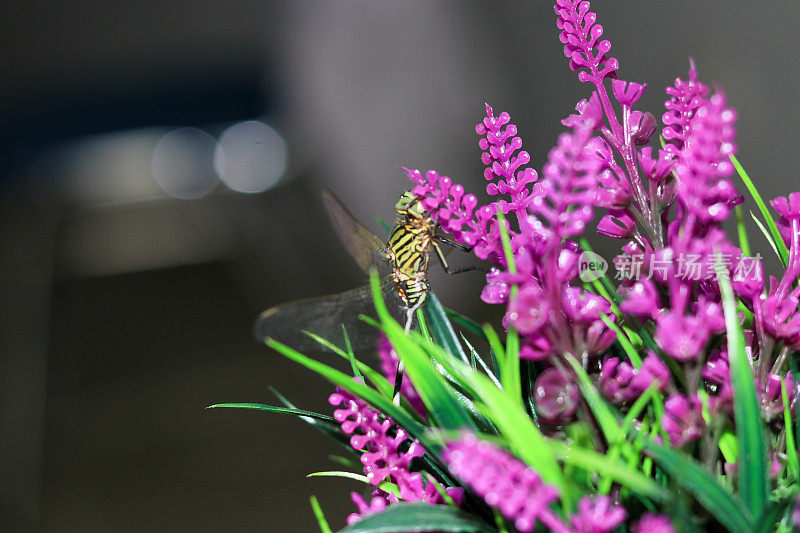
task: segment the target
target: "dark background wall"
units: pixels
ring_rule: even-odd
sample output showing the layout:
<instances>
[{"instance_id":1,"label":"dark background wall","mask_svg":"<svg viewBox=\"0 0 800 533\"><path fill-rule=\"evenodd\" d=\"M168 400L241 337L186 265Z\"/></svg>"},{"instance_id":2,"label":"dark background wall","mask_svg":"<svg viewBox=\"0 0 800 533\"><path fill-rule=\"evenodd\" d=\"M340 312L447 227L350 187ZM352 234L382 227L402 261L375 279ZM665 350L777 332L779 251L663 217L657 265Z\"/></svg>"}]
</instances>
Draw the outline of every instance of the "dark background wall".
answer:
<instances>
[{"instance_id":1,"label":"dark background wall","mask_svg":"<svg viewBox=\"0 0 800 533\"><path fill-rule=\"evenodd\" d=\"M483 187L474 126L482 117L484 101L511 113L539 170L561 129L559 121L587 91L568 69L558 41L553 11L547 2L175 2L5 2L0 7L0 458L0 529L11 531L315 531L306 496L316 493L335 526L352 510L347 493L361 488L349 481L304 478L305 473L334 467L326 456L338 448L293 418L247 412L204 411L205 405L226 401L272 402L270 384L304 407L325 411L329 385L253 343L249 331L255 313L280 301L349 289L364 281L329 228L317 196L321 186L331 187L372 228L376 217L391 219L392 202L407 185L395 164L439 169L479 194ZM689 55L696 60L702 79L721 85L739 112L739 156L768 198L797 189L795 144L800 63L796 41L799 8L794 3L597 1L593 5L621 63L621 77L650 83L641 106L661 116L664 86L687 72ZM218 183L212 158L231 125L259 120L243 148L224 151L228 168L239 168L257 194L240 193ZM466 274L454 280L434 274L434 286L446 304L484 319L493 315L478 300L481 275Z\"/></svg>"}]
</instances>

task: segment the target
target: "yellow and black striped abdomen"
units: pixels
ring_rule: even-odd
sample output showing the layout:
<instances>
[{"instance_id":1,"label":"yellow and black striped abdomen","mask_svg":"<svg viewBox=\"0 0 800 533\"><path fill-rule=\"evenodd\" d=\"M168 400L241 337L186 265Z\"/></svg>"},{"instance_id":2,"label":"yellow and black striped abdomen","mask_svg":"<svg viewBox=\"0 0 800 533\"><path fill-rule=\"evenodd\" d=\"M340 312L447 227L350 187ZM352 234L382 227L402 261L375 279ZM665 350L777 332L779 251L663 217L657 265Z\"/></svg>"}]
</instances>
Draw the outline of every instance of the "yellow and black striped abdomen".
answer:
<instances>
[{"instance_id":1,"label":"yellow and black striped abdomen","mask_svg":"<svg viewBox=\"0 0 800 533\"><path fill-rule=\"evenodd\" d=\"M431 243L431 236L429 228L409 223L398 225L392 233L388 241L389 257L392 266L394 279L400 293L407 305L412 308L419 306L425 299L429 291L429 287L426 275L429 261L429 250Z\"/></svg>"}]
</instances>

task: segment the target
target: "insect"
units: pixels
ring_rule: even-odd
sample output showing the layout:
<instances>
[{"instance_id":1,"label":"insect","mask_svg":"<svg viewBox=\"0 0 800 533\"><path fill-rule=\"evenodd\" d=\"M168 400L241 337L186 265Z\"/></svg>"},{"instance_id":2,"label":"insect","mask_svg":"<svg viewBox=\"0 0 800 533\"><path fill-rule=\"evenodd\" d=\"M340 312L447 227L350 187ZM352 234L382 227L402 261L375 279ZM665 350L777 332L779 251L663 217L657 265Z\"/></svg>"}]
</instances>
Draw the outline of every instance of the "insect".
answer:
<instances>
[{"instance_id":1,"label":"insect","mask_svg":"<svg viewBox=\"0 0 800 533\"><path fill-rule=\"evenodd\" d=\"M382 294L388 307L398 321L404 321L407 332L411 329L415 312L425 301L431 289L427 275L431 254L433 250L446 273L454 273L472 269L453 269L449 267L440 243L467 250L464 246L447 239L439 233L437 226L412 192L405 192L396 203L397 222L386 244L355 218L331 191L323 190L323 200L340 240L365 273L376 268L381 276ZM254 326L255 337L260 341L272 338L299 350L319 351L320 345L302 331L311 332L340 346L344 345L343 327L354 350L373 347L377 331L357 318L360 314L375 316L370 285L366 285L338 294L289 302L267 309L259 315Z\"/></svg>"}]
</instances>

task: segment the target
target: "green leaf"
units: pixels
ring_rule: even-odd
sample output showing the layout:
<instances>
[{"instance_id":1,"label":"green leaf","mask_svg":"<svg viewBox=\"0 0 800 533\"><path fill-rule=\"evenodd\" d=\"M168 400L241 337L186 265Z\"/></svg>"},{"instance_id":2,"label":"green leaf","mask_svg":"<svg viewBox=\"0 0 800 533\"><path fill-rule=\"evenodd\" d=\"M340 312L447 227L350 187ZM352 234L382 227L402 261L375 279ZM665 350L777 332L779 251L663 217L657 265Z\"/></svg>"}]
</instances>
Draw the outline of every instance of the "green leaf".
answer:
<instances>
[{"instance_id":1,"label":"green leaf","mask_svg":"<svg viewBox=\"0 0 800 533\"><path fill-rule=\"evenodd\" d=\"M788 508L794 504L795 500L794 498L788 498L783 500L770 502L755 522L756 527L755 530L758 533L769 533L775 530L775 525L780 519L782 514L786 512Z\"/></svg>"},{"instance_id":2,"label":"green leaf","mask_svg":"<svg viewBox=\"0 0 800 533\"><path fill-rule=\"evenodd\" d=\"M748 512L739 500L730 494L701 466L684 453L671 447L659 445L652 441L646 441L645 447L663 470L669 475L672 481L695 496L696 500L714 517L731 532L742 532L751 530L752 524Z\"/></svg>"},{"instance_id":3,"label":"green leaf","mask_svg":"<svg viewBox=\"0 0 800 533\"><path fill-rule=\"evenodd\" d=\"M333 353L352 363L355 362L357 371L368 378L378 389L382 393L387 397L391 397L393 384L389 384L388 380L381 374L367 365L359 361L353 356L351 360L351 355L326 339L318 335L311 332L304 332L310 337L323 346L327 348Z\"/></svg>"},{"instance_id":4,"label":"green leaf","mask_svg":"<svg viewBox=\"0 0 800 533\"><path fill-rule=\"evenodd\" d=\"M424 427L415 420L406 410L394 405L391 400L364 384L356 381L349 375L304 355L290 347L283 344L273 339L267 339L266 344L275 351L317 373L326 379L352 393L383 412L387 416L393 418L395 422L407 429L411 435L419 439L425 446L428 441L424 433Z\"/></svg>"},{"instance_id":5,"label":"green leaf","mask_svg":"<svg viewBox=\"0 0 800 533\"><path fill-rule=\"evenodd\" d=\"M636 419L657 394L658 383L653 383L633 404L623 420L621 427L618 441L612 444L606 455L610 460L617 460L620 454L624 451L623 448L628 444L625 440ZM608 494L611 488L612 477L605 477L601 482L599 486L598 491L603 494Z\"/></svg>"},{"instance_id":6,"label":"green leaf","mask_svg":"<svg viewBox=\"0 0 800 533\"><path fill-rule=\"evenodd\" d=\"M760 194L742 166L733 154L729 156L737 172L753 198L766 222L776 246L778 254L784 266L788 264L788 258L789 256L787 248L778 230L775 222L770 212Z\"/></svg>"},{"instance_id":7,"label":"green leaf","mask_svg":"<svg viewBox=\"0 0 800 533\"><path fill-rule=\"evenodd\" d=\"M618 341L628 357L631 361L634 367L638 369L641 364L641 358L625 333L623 333L619 326L603 313L599 313L603 322L611 329L616 332Z\"/></svg>"},{"instance_id":8,"label":"green leaf","mask_svg":"<svg viewBox=\"0 0 800 533\"><path fill-rule=\"evenodd\" d=\"M726 462L733 463L737 462L738 458L738 442L734 433L730 428L721 433L719 439L718 446Z\"/></svg>"},{"instance_id":9,"label":"green leaf","mask_svg":"<svg viewBox=\"0 0 800 533\"><path fill-rule=\"evenodd\" d=\"M596 473L613 480L642 496L661 501L668 499L670 495L666 490L658 486L653 480L614 458L608 457L593 450L578 446L570 446L563 442L548 439L547 444L552 452L567 465L578 467L590 473Z\"/></svg>"},{"instance_id":10,"label":"green leaf","mask_svg":"<svg viewBox=\"0 0 800 533\"><path fill-rule=\"evenodd\" d=\"M314 477L334 477L350 479L372 486L369 479L363 475L346 471L322 471L320 472L315 472L305 475L309 478ZM400 496L399 489L396 484L389 482L383 482L376 487L380 489L393 494L399 498Z\"/></svg>"},{"instance_id":11,"label":"green leaf","mask_svg":"<svg viewBox=\"0 0 800 533\"><path fill-rule=\"evenodd\" d=\"M739 241L739 246L745 256L751 256L751 252L749 244L749 241L742 211L741 206L736 206L735 211L737 223L737 230Z\"/></svg>"},{"instance_id":12,"label":"green leaf","mask_svg":"<svg viewBox=\"0 0 800 533\"><path fill-rule=\"evenodd\" d=\"M312 508L314 514L316 518L321 531L321 533L333 533L329 526L325 517L322 509L315 495L310 496L310 501Z\"/></svg>"},{"instance_id":13,"label":"green leaf","mask_svg":"<svg viewBox=\"0 0 800 533\"><path fill-rule=\"evenodd\" d=\"M782 398L784 409L784 424L786 439L786 444L788 468L795 481L800 480L800 461L798 458L798 451L795 442L794 429L791 416L790 407L790 403L785 383L785 380L781 380L781 386Z\"/></svg>"},{"instance_id":14,"label":"green leaf","mask_svg":"<svg viewBox=\"0 0 800 533\"><path fill-rule=\"evenodd\" d=\"M753 517L759 517L767 506L768 490L768 463L766 453L766 442L759 403L754 384L754 375L746 355L743 332L737 316L737 304L728 277L727 271L721 264L717 264L716 269L721 293L727 333L728 355L733 393L734 417L739 455L738 465L739 471L738 485L740 496Z\"/></svg>"},{"instance_id":15,"label":"green leaf","mask_svg":"<svg viewBox=\"0 0 800 533\"><path fill-rule=\"evenodd\" d=\"M471 357L475 359L480 366L490 379L500 388L502 387L499 381L492 370L489 368L483 359L477 352L476 350L468 340L462 336L462 341L466 344L469 351L470 351ZM470 366L474 368L471 361Z\"/></svg>"},{"instance_id":16,"label":"green leaf","mask_svg":"<svg viewBox=\"0 0 800 533\"><path fill-rule=\"evenodd\" d=\"M337 424L334 418L330 416L308 411L291 408L284 408L270 405L255 403L222 403L209 406L206 409L221 408L237 408L244 409L259 410L282 414L292 414L297 416L319 420L333 424Z\"/></svg>"},{"instance_id":17,"label":"green leaf","mask_svg":"<svg viewBox=\"0 0 800 533\"><path fill-rule=\"evenodd\" d=\"M422 310L429 328L430 334L434 342L446 349L449 353L465 362L469 362L467 355L446 313L444 308L436 295L431 291Z\"/></svg>"},{"instance_id":18,"label":"green leaf","mask_svg":"<svg viewBox=\"0 0 800 533\"><path fill-rule=\"evenodd\" d=\"M425 532L431 532L435 531L444 532L497 533L496 529L482 521L475 516L451 507L443 505L432 505L425 503L401 503L391 505L381 512L366 516L354 524L344 528L338 533L398 533L414 531Z\"/></svg>"},{"instance_id":19,"label":"green leaf","mask_svg":"<svg viewBox=\"0 0 800 533\"><path fill-rule=\"evenodd\" d=\"M445 429L467 428L477 430L470 413L460 405L456 393L444 380L443 376L437 371L426 352L414 341L412 335L407 335L402 327L391 317L382 298L377 272L373 272L371 276L372 291L378 316L387 335L404 366L405 370L433 418L439 426Z\"/></svg>"},{"instance_id":20,"label":"green leaf","mask_svg":"<svg viewBox=\"0 0 800 533\"><path fill-rule=\"evenodd\" d=\"M752 218L761 232L772 249L778 258L780 259L780 254L772 237L771 237L761 221L751 212L750 213Z\"/></svg>"},{"instance_id":21,"label":"green leaf","mask_svg":"<svg viewBox=\"0 0 800 533\"><path fill-rule=\"evenodd\" d=\"M354 377L362 380L364 379L362 374L358 368L357 362L350 341L349 336L346 329L344 325L342 325L343 336L345 343L346 352L349 360Z\"/></svg>"}]
</instances>

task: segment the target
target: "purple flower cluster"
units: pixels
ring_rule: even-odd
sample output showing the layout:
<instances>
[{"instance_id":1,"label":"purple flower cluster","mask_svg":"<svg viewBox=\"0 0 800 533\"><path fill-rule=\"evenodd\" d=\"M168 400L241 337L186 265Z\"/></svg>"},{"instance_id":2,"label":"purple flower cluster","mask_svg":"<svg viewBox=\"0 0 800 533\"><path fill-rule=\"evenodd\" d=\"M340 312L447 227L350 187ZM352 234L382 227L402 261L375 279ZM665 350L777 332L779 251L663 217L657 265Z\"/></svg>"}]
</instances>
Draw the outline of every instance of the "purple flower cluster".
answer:
<instances>
[{"instance_id":1,"label":"purple flower cluster","mask_svg":"<svg viewBox=\"0 0 800 533\"><path fill-rule=\"evenodd\" d=\"M615 341L615 333L601 320L601 313L613 317L609 301L602 297L571 284L578 275L577 263L582 249L570 238L582 233L592 214L593 199L601 163L593 147L591 134L599 115L589 109L587 104L579 118L575 118L573 131L560 136L556 147L551 151L541 179L533 169L521 167L531 160L527 152L517 152L523 144L507 112L495 117L492 108L487 106L487 117L475 129L483 136L478 145L484 150L482 160L486 166L487 191L490 195L509 194L510 201L500 200L477 209L477 200L445 176L429 170L424 176L418 170L407 170L410 179L417 183L413 190L434 219L459 242L473 246L478 257L491 260L497 267L490 270L481 298L488 303L509 305L506 319L523 335L522 358L543 359L562 353L598 355ZM495 216L498 211L515 214L515 227L507 226L514 263L510 265L504 253L499 222ZM519 291L512 297L513 286Z\"/></svg>"},{"instance_id":2,"label":"purple flower cluster","mask_svg":"<svg viewBox=\"0 0 800 533\"><path fill-rule=\"evenodd\" d=\"M626 520L628 514L624 507L613 502L607 495L585 496L578 501L577 512L570 516L566 523L550 508L559 498L558 490L544 483L536 471L511 455L488 442L478 439L474 434L465 433L457 440L449 443L442 457L452 473L486 502L491 507L496 509L522 533L533 531L539 522L550 531L558 533L607 533L615 529ZM667 533L672 531L667 517L649 514L643 517L643 522L659 526L658 533Z\"/></svg>"},{"instance_id":3,"label":"purple flower cluster","mask_svg":"<svg viewBox=\"0 0 800 533\"><path fill-rule=\"evenodd\" d=\"M466 433L459 440L449 443L442 457L452 474L468 486L490 506L499 510L505 517L513 522L516 529L524 533L533 531L538 521L553 531L568 531L556 514L549 506L559 498L557 489L545 484L534 470L515 458L485 441L480 440L472 434Z\"/></svg>"},{"instance_id":4,"label":"purple flower cluster","mask_svg":"<svg viewBox=\"0 0 800 533\"><path fill-rule=\"evenodd\" d=\"M612 402L619 405L634 401L646 391L652 384L657 383L656 389L663 392L669 383L670 373L665 363L651 351L637 369L630 362L614 357L607 357L602 365L601 370L599 388L603 395Z\"/></svg>"},{"instance_id":5,"label":"purple flower cluster","mask_svg":"<svg viewBox=\"0 0 800 533\"><path fill-rule=\"evenodd\" d=\"M421 473L411 471L411 461L424 455L425 451L418 440L410 438L405 429L395 424L392 419L371 408L365 402L338 387L336 392L329 397L329 403L336 408L333 416L341 425L342 431L350 436L350 445L360 453L365 475L371 485L377 487L384 482L391 482L397 486L398 494L377 489L372 492L371 500L367 502L359 493L353 493L352 498L358 509L357 513L351 514L347 519L348 524L358 521L363 515L378 511L388 505L401 500L409 502L420 501L432 504L441 504L445 502L433 481L426 480ZM463 490L458 488L446 488L446 493L459 503L463 495Z\"/></svg>"},{"instance_id":6,"label":"purple flower cluster","mask_svg":"<svg viewBox=\"0 0 800 533\"><path fill-rule=\"evenodd\" d=\"M681 394L677 393L670 396L664 403L664 414L661 420L661 427L667 434L672 445L678 447L698 439L702 436L705 426L705 422L702 416L702 403L698 395L694 395L688 398Z\"/></svg>"}]
</instances>

